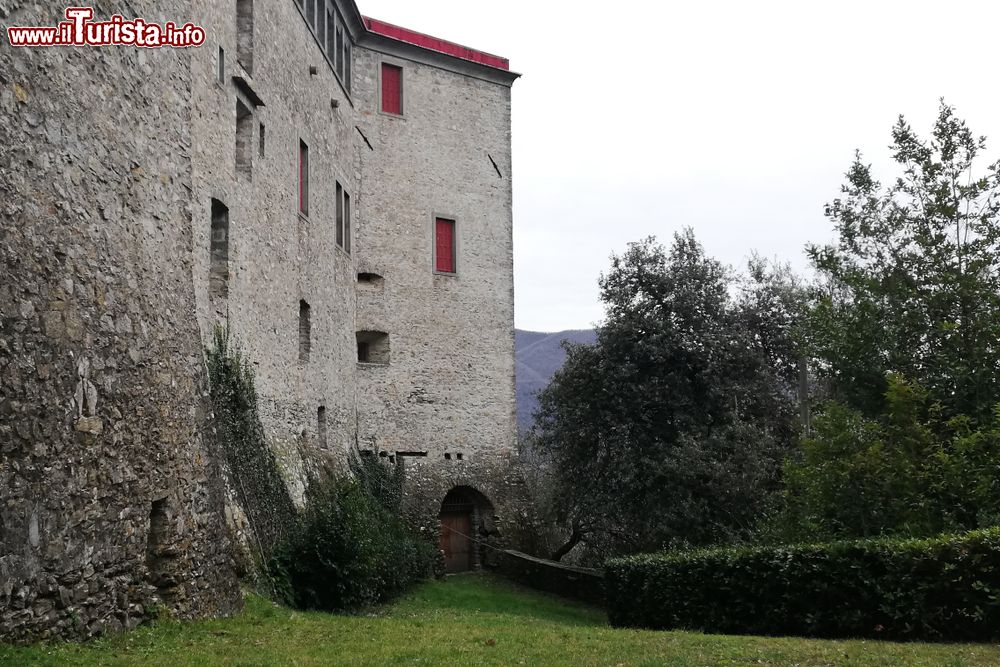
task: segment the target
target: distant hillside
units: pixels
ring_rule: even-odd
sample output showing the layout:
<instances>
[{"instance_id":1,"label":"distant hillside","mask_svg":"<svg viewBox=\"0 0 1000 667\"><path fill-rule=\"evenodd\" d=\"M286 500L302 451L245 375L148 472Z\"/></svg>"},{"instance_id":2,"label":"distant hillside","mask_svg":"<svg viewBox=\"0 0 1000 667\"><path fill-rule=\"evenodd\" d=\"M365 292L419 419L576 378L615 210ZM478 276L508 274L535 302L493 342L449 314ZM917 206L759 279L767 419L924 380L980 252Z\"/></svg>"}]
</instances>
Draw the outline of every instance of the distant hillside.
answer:
<instances>
[{"instance_id":1,"label":"distant hillside","mask_svg":"<svg viewBox=\"0 0 1000 667\"><path fill-rule=\"evenodd\" d=\"M515 330L516 372L516 392L518 423L520 429L530 428L532 421L532 416L537 407L536 393L548 384L554 374L563 364L566 355L561 345L565 339L575 343L592 344L596 341L596 332L592 330L571 330L554 333L546 333Z\"/></svg>"}]
</instances>

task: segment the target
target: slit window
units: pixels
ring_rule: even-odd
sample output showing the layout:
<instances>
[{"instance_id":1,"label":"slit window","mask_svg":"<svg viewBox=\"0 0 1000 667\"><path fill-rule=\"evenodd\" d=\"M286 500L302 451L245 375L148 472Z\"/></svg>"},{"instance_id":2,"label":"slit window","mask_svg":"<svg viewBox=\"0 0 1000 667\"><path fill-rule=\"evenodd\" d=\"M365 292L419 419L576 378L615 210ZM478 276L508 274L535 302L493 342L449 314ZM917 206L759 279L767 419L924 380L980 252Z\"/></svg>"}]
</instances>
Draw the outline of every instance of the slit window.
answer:
<instances>
[{"instance_id":1,"label":"slit window","mask_svg":"<svg viewBox=\"0 0 1000 667\"><path fill-rule=\"evenodd\" d=\"M248 74L253 75L253 49L254 27L253 0L237 0L236 4L237 34L237 60L243 67Z\"/></svg>"},{"instance_id":2,"label":"slit window","mask_svg":"<svg viewBox=\"0 0 1000 667\"><path fill-rule=\"evenodd\" d=\"M338 30L336 26L336 21L334 11L332 5L327 9L326 20L326 40L325 47L327 54L331 61L335 60L337 53L337 49L336 38Z\"/></svg>"},{"instance_id":3,"label":"slit window","mask_svg":"<svg viewBox=\"0 0 1000 667\"><path fill-rule=\"evenodd\" d=\"M318 442L321 448L326 449L328 445L327 436L327 411L325 406L319 406L317 412L317 428Z\"/></svg>"},{"instance_id":4,"label":"slit window","mask_svg":"<svg viewBox=\"0 0 1000 667\"><path fill-rule=\"evenodd\" d=\"M402 80L402 68L398 66L386 63L382 63L381 70L381 80L382 86L381 107L383 112L396 115L401 115L403 111Z\"/></svg>"},{"instance_id":5,"label":"slit window","mask_svg":"<svg viewBox=\"0 0 1000 667\"><path fill-rule=\"evenodd\" d=\"M348 93L351 91L352 54L351 41L345 37L342 50L343 66L343 73L341 78Z\"/></svg>"},{"instance_id":6,"label":"slit window","mask_svg":"<svg viewBox=\"0 0 1000 667\"><path fill-rule=\"evenodd\" d=\"M338 181L335 188L336 210L336 244L348 253L351 253L351 200L350 196Z\"/></svg>"},{"instance_id":7,"label":"slit window","mask_svg":"<svg viewBox=\"0 0 1000 667\"><path fill-rule=\"evenodd\" d=\"M225 85L225 53L224 48L220 46L218 52L218 63L217 80L220 85Z\"/></svg>"},{"instance_id":8,"label":"slit window","mask_svg":"<svg viewBox=\"0 0 1000 667\"><path fill-rule=\"evenodd\" d=\"M315 30L315 20L316 0L306 0L306 10L305 10L307 22L308 22L309 26Z\"/></svg>"},{"instance_id":9,"label":"slit window","mask_svg":"<svg viewBox=\"0 0 1000 667\"><path fill-rule=\"evenodd\" d=\"M309 174L309 154L308 147L305 142L300 140L299 149L299 176L298 180L299 184L299 212L304 216L308 216L309 212L309 190L308 186Z\"/></svg>"},{"instance_id":10,"label":"slit window","mask_svg":"<svg viewBox=\"0 0 1000 667\"><path fill-rule=\"evenodd\" d=\"M210 254L210 274L209 281L210 297L225 299L228 295L229 265L229 210L221 201L212 198L211 203Z\"/></svg>"},{"instance_id":11,"label":"slit window","mask_svg":"<svg viewBox=\"0 0 1000 667\"><path fill-rule=\"evenodd\" d=\"M337 181L335 189L336 207L336 244L342 248L344 244L344 216L343 189L341 184Z\"/></svg>"},{"instance_id":12,"label":"slit window","mask_svg":"<svg viewBox=\"0 0 1000 667\"><path fill-rule=\"evenodd\" d=\"M259 157L264 159L265 153L265 125L262 123L260 123L259 128Z\"/></svg>"},{"instance_id":13,"label":"slit window","mask_svg":"<svg viewBox=\"0 0 1000 667\"><path fill-rule=\"evenodd\" d=\"M455 242L455 221L443 218L436 218L435 223L434 264L436 272L451 274L456 273Z\"/></svg>"},{"instance_id":14,"label":"slit window","mask_svg":"<svg viewBox=\"0 0 1000 667\"><path fill-rule=\"evenodd\" d=\"M299 362L308 362L310 358L311 348L311 306L304 300L300 300L299 305Z\"/></svg>"},{"instance_id":15,"label":"slit window","mask_svg":"<svg viewBox=\"0 0 1000 667\"><path fill-rule=\"evenodd\" d=\"M253 117L249 108L237 98L236 105L236 168L239 175L250 178L252 174L252 147Z\"/></svg>"}]
</instances>

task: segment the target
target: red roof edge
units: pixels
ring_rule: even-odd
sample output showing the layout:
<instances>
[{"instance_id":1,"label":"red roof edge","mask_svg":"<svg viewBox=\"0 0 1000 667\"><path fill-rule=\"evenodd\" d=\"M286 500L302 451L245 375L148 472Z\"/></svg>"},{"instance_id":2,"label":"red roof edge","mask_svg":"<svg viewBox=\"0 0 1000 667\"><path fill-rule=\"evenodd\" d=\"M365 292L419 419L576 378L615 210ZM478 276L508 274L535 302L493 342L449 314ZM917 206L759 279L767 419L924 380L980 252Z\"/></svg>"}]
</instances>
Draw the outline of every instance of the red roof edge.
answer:
<instances>
[{"instance_id":1,"label":"red roof edge","mask_svg":"<svg viewBox=\"0 0 1000 667\"><path fill-rule=\"evenodd\" d=\"M466 47L458 44L367 17L363 17L366 28L373 33L434 51L502 70L509 71L509 60L505 58Z\"/></svg>"}]
</instances>

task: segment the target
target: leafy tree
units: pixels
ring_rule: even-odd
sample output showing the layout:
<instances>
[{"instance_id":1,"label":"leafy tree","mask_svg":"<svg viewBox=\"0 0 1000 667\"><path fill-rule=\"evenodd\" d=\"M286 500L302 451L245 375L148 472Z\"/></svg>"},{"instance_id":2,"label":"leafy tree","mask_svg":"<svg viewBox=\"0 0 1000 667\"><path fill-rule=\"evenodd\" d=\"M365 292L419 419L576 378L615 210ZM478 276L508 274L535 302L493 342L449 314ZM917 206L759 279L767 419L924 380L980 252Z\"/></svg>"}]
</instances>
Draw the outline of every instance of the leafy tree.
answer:
<instances>
[{"instance_id":1,"label":"leafy tree","mask_svg":"<svg viewBox=\"0 0 1000 667\"><path fill-rule=\"evenodd\" d=\"M830 381L834 396L872 417L883 412L890 373L899 373L926 388L948 416L967 415L976 423L987 421L1000 397L1000 206L996 193L1000 182L1000 162L977 170L986 139L975 136L943 101L930 138L921 139L901 115L893 130L893 157L903 173L884 188L858 154L839 197L825 211L840 235L836 245L810 248L808 253L823 279L824 289L810 315L807 337L825 375Z\"/></svg>"},{"instance_id":2,"label":"leafy tree","mask_svg":"<svg viewBox=\"0 0 1000 667\"><path fill-rule=\"evenodd\" d=\"M995 414L989 423L974 430L968 417L958 417L943 421L941 405L931 401L927 391L895 374L888 378L885 413L876 419L834 402L816 420L812 436L804 441L802 456L787 463L785 469L787 507L776 524L776 536L785 541L850 538L895 534L922 536L994 526L1000 516L1000 414Z\"/></svg>"},{"instance_id":3,"label":"leafy tree","mask_svg":"<svg viewBox=\"0 0 1000 667\"><path fill-rule=\"evenodd\" d=\"M690 229L676 235L669 251L651 238L630 245L625 255L613 257L611 270L599 280L607 315L594 346L568 345L566 364L540 396L536 445L552 464L563 519L573 528L570 540L583 541L598 555L684 544L702 544L730 540L748 534L776 486L778 469L796 432L794 391L794 345L790 337L801 299L786 270L773 269L758 259L742 282L718 262L706 256Z\"/></svg>"}]
</instances>

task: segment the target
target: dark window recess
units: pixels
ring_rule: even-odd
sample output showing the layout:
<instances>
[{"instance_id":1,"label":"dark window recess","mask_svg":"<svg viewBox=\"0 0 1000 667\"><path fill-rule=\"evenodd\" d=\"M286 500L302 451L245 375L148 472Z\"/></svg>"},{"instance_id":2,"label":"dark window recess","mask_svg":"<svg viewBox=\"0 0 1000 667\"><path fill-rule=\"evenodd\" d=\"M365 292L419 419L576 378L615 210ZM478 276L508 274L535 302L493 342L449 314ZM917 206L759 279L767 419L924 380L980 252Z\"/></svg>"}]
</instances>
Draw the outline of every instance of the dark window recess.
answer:
<instances>
[{"instance_id":1,"label":"dark window recess","mask_svg":"<svg viewBox=\"0 0 1000 667\"><path fill-rule=\"evenodd\" d=\"M326 449L328 445L327 438L327 412L325 406L319 406L317 412L317 428L318 440L320 447Z\"/></svg>"},{"instance_id":2,"label":"dark window recess","mask_svg":"<svg viewBox=\"0 0 1000 667\"><path fill-rule=\"evenodd\" d=\"M343 73L342 80L349 94L351 91L352 63L352 57L351 44L349 39L345 39L342 51L343 55Z\"/></svg>"},{"instance_id":3,"label":"dark window recess","mask_svg":"<svg viewBox=\"0 0 1000 667\"><path fill-rule=\"evenodd\" d=\"M344 32L342 28L338 26L336 36L336 43L334 52L330 54L331 61L334 62L336 71L342 82L344 79L344 59L345 47Z\"/></svg>"},{"instance_id":4,"label":"dark window recess","mask_svg":"<svg viewBox=\"0 0 1000 667\"><path fill-rule=\"evenodd\" d=\"M237 60L248 74L253 75L254 10L252 0L236 0L237 40Z\"/></svg>"},{"instance_id":5,"label":"dark window recess","mask_svg":"<svg viewBox=\"0 0 1000 667\"><path fill-rule=\"evenodd\" d=\"M403 110L402 87L402 68L388 63L383 63L381 67L382 89L382 111L388 113L401 115Z\"/></svg>"},{"instance_id":6,"label":"dark window recess","mask_svg":"<svg viewBox=\"0 0 1000 667\"><path fill-rule=\"evenodd\" d=\"M357 281L359 285L370 286L380 288L384 286L384 278L379 274L367 272L359 272L357 275Z\"/></svg>"},{"instance_id":7,"label":"dark window recess","mask_svg":"<svg viewBox=\"0 0 1000 667\"><path fill-rule=\"evenodd\" d=\"M336 244L350 254L351 251L351 205L350 196L338 181L335 188L336 210Z\"/></svg>"},{"instance_id":8,"label":"dark window recess","mask_svg":"<svg viewBox=\"0 0 1000 667\"><path fill-rule=\"evenodd\" d=\"M252 177L252 149L253 117L251 111L237 98L236 105L236 169L238 174L247 178Z\"/></svg>"},{"instance_id":9,"label":"dark window recess","mask_svg":"<svg viewBox=\"0 0 1000 667\"><path fill-rule=\"evenodd\" d=\"M427 457L429 452L423 451L401 451L395 453L399 457Z\"/></svg>"},{"instance_id":10,"label":"dark window recess","mask_svg":"<svg viewBox=\"0 0 1000 667\"><path fill-rule=\"evenodd\" d=\"M265 155L265 127L262 122L259 126L259 157L264 159Z\"/></svg>"},{"instance_id":11,"label":"dark window recess","mask_svg":"<svg viewBox=\"0 0 1000 667\"><path fill-rule=\"evenodd\" d=\"M214 299L218 298L225 299L228 295L229 265L229 212L227 207L217 199L211 199L210 257L210 265L209 286L210 296Z\"/></svg>"},{"instance_id":12,"label":"dark window recess","mask_svg":"<svg viewBox=\"0 0 1000 667\"><path fill-rule=\"evenodd\" d=\"M300 140L299 155L299 211L303 216L308 216L309 210L309 189L308 185L309 177L309 160L308 147L305 142Z\"/></svg>"},{"instance_id":13,"label":"dark window recess","mask_svg":"<svg viewBox=\"0 0 1000 667\"><path fill-rule=\"evenodd\" d=\"M455 248L455 221L441 218L437 218L435 222L435 271L443 273L456 273Z\"/></svg>"},{"instance_id":14,"label":"dark window recess","mask_svg":"<svg viewBox=\"0 0 1000 667\"><path fill-rule=\"evenodd\" d=\"M311 306L304 300L300 300L299 305L299 361L304 362L309 361L311 349Z\"/></svg>"},{"instance_id":15,"label":"dark window recess","mask_svg":"<svg viewBox=\"0 0 1000 667\"><path fill-rule=\"evenodd\" d=\"M171 580L169 564L171 560L169 545L169 520L167 508L167 498L152 501L149 518L149 531L147 536L146 557L146 563L150 578L150 582L161 591L170 587Z\"/></svg>"},{"instance_id":16,"label":"dark window recess","mask_svg":"<svg viewBox=\"0 0 1000 667\"><path fill-rule=\"evenodd\" d=\"M444 456L446 460L451 460L451 454L449 453L445 453Z\"/></svg>"},{"instance_id":17,"label":"dark window recess","mask_svg":"<svg viewBox=\"0 0 1000 667\"><path fill-rule=\"evenodd\" d=\"M335 186L335 202L336 218L335 222L336 232L336 244L342 248L344 245L344 205L343 198L344 192L341 184L338 181Z\"/></svg>"},{"instance_id":18,"label":"dark window recess","mask_svg":"<svg viewBox=\"0 0 1000 667\"><path fill-rule=\"evenodd\" d=\"M315 29L315 20L316 4L316 0L306 0L305 7L305 12L307 21L311 28Z\"/></svg>"},{"instance_id":19,"label":"dark window recess","mask_svg":"<svg viewBox=\"0 0 1000 667\"><path fill-rule=\"evenodd\" d=\"M218 52L218 70L217 74L218 78L218 82L221 86L225 84L225 53L224 48L220 46Z\"/></svg>"},{"instance_id":20,"label":"dark window recess","mask_svg":"<svg viewBox=\"0 0 1000 667\"><path fill-rule=\"evenodd\" d=\"M337 34L336 21L332 5L327 9L326 20L326 42L325 47L328 57L333 61L337 52L336 38Z\"/></svg>"},{"instance_id":21,"label":"dark window recess","mask_svg":"<svg viewBox=\"0 0 1000 667\"><path fill-rule=\"evenodd\" d=\"M463 460L463 454L461 453L457 453L456 456L457 460Z\"/></svg>"},{"instance_id":22,"label":"dark window recess","mask_svg":"<svg viewBox=\"0 0 1000 667\"><path fill-rule=\"evenodd\" d=\"M387 333L374 331L358 331L357 336L358 358L359 363L386 364L390 363L390 352L389 337Z\"/></svg>"},{"instance_id":23,"label":"dark window recess","mask_svg":"<svg viewBox=\"0 0 1000 667\"><path fill-rule=\"evenodd\" d=\"M351 252L351 199L349 194L345 190L344 195L344 249L349 255Z\"/></svg>"}]
</instances>

